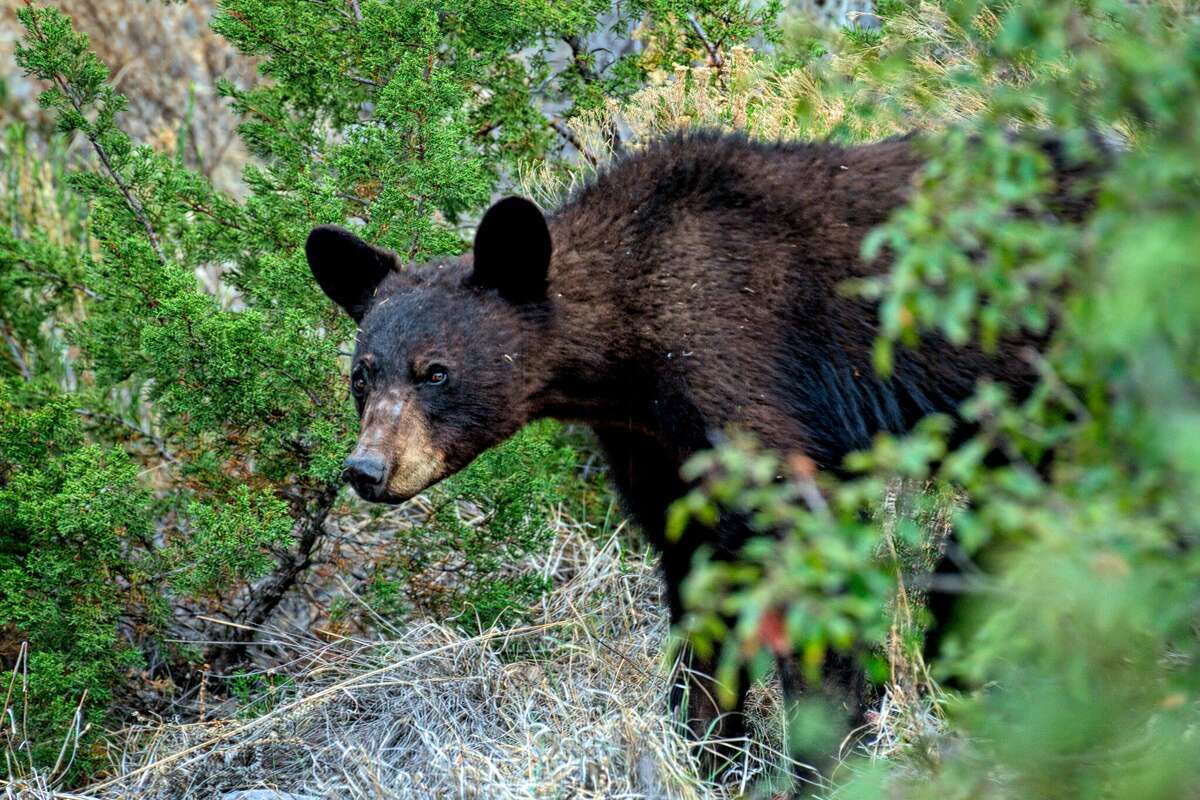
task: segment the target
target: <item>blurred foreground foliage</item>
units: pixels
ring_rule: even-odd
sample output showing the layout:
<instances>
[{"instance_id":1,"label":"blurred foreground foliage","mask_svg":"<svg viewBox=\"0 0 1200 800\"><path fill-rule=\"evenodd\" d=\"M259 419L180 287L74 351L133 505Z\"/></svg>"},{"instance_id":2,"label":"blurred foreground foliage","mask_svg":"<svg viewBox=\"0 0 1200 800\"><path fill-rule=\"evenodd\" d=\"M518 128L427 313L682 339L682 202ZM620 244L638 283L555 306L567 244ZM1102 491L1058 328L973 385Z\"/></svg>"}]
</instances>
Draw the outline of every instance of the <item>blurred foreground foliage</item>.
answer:
<instances>
[{"instance_id":1,"label":"blurred foreground foliage","mask_svg":"<svg viewBox=\"0 0 1200 800\"><path fill-rule=\"evenodd\" d=\"M710 564L693 579L694 637L709 642L723 612L737 618L737 640L724 654L730 666L780 647L797 648L814 674L826 652L857 653L874 667L883 651L893 658L883 688L913 700L918 722L888 760L848 763L834 796L871 798L1186 797L1200 791L1200 530L1193 511L1200 494L1200 288L1193 280L1200 239L1200 11L1194 3L1069 2L1001 3L957 0L940 4L892 2L881 5L882 32L825 37L793 28L786 40L791 59L814 66L802 109L795 126L853 140L904 121L955 120L927 137L930 160L909 203L865 242L865 257L892 257L889 274L854 288L882 304L877 368L886 375L897 347L914 347L926 331L988 347L1018 328L1051 334L1043 353L1028 353L1043 378L1031 397L1017 404L995 385L982 385L964 411L979 433L952 448L948 420L929 419L908 437L881 437L871 452L854 455L847 466L858 476L842 483L826 481L738 440L691 465L702 486L676 508L676 522L729 507L750 514L764 534L741 565ZM964 688L945 692L930 680L919 653L921 614L895 598L914 587L911 568L931 555L920 548L920 522L947 513L967 569L951 589L964 593L966 608L946 634L933 677ZM1068 161L1112 160L1099 181L1096 206L1079 224L1066 224L1046 207L1048 159L1012 131L1053 127ZM904 513L893 510L880 540L880 504L900 486L909 487ZM985 456L1002 452L1003 466Z\"/></svg>"}]
</instances>

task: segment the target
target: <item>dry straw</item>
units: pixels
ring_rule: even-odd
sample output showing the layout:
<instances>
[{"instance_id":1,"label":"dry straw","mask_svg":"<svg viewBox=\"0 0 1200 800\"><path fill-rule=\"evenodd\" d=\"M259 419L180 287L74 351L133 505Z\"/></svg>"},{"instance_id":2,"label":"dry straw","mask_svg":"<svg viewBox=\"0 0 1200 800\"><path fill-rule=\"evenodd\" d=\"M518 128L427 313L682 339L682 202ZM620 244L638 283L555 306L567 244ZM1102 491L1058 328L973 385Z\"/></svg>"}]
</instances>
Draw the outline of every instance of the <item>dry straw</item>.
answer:
<instances>
[{"instance_id":1,"label":"dry straw","mask_svg":"<svg viewBox=\"0 0 1200 800\"><path fill-rule=\"evenodd\" d=\"M749 702L752 732L742 763L715 779L705 773L703 751L720 743L691 741L667 713L669 688L680 670L664 661L668 632L657 569L651 554L626 545L628 532L619 530L603 543L559 518L561 539L539 566L556 587L543 599L531 624L515 629L489 629L468 636L454 626L425 621L391 629L389 641L313 642L308 661L256 716L148 726L128 730L113 747L112 776L74 794L55 792L46 775L5 786L5 797L146 800L361 798L666 798L718 800L743 796L756 780L784 770L786 743L776 688L756 688ZM909 677L889 685L871 727L848 740L845 752L883 759L938 730L939 725ZM909 675L914 665L900 662L901 675Z\"/></svg>"},{"instance_id":2,"label":"dry straw","mask_svg":"<svg viewBox=\"0 0 1200 800\"><path fill-rule=\"evenodd\" d=\"M310 665L293 675L290 694L256 717L132 729L114 768L115 776L74 795L50 792L45 780L10 786L8 795L32 798L218 798L248 790L270 790L302 797L375 798L544 798L719 798L739 796L757 778L783 763L777 697L764 689L756 693L752 707L758 729L743 764L713 782L702 775L701 749L714 743L691 743L666 712L672 669L662 659L668 633L656 569L648 554L626 550L620 531L601 545L578 529L569 530L542 566L557 587L544 599L534 624L511 630L488 629L470 637L447 625L425 622L399 629L391 641L323 646Z\"/></svg>"}]
</instances>

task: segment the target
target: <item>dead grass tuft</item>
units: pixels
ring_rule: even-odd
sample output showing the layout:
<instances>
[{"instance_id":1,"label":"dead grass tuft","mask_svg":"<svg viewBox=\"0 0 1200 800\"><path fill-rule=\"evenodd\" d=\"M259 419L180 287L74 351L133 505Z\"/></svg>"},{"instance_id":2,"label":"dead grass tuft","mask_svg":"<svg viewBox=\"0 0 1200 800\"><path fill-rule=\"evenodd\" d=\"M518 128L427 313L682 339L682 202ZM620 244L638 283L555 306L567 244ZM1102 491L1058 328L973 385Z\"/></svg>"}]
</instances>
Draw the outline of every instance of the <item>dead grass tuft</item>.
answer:
<instances>
[{"instance_id":1,"label":"dead grass tuft","mask_svg":"<svg viewBox=\"0 0 1200 800\"><path fill-rule=\"evenodd\" d=\"M515 629L492 628L465 636L458 627L430 620L387 629L386 642L348 636L332 643L314 638L298 660L273 670L273 690L240 710L221 705L207 721L158 723L132 727L111 736L112 776L74 794L55 792L52 777L42 774L4 786L6 798L104 800L128 799L369 798L678 798L682 800L721 800L743 796L758 779L779 773L788 765L780 699L774 686L756 688L748 703L752 732L742 764L717 779L704 773L702 753L719 742L692 743L667 713L669 691L679 666L664 662L669 633L655 560L645 549L630 546L622 529L601 543L584 527L559 518L559 543L537 565L555 586L536 609L531 624ZM856 770L853 757L921 762L937 756L943 726L924 666L903 646L916 597L902 590L895 606L897 626L888 649L894 672L868 727L846 740L844 769ZM889 490L881 520L887 534L897 515L906 513L903 488ZM941 512L922 523L936 534L947 520Z\"/></svg>"},{"instance_id":2,"label":"dead grass tuft","mask_svg":"<svg viewBox=\"0 0 1200 800\"><path fill-rule=\"evenodd\" d=\"M788 765L780 699L774 686L756 688L749 701L752 732L743 763L717 780L703 772L703 751L718 742L692 743L666 712L672 674L682 680L678 666L664 662L669 635L655 560L646 550L629 546L622 529L600 544L581 526L562 524L559 544L538 565L556 587L544 598L531 624L515 629L490 628L468 636L452 625L429 621L389 628L388 641L365 641L351 636L332 643L314 639L301 660L274 672L276 689L242 710L203 722L156 724L130 728L112 738L112 776L76 794L55 792L46 774L6 786L6 798L95 800L281 797L288 798L536 798L547 797L718 800L743 796L757 779L777 774ZM847 740L845 769L856 770L852 758L924 760L936 757L943 727L923 666L898 644L913 618L903 589L896 605L897 629L889 651L894 673L867 728ZM885 534L904 502L900 487L892 487L884 508ZM924 523L934 531L946 521L941 515Z\"/></svg>"},{"instance_id":3,"label":"dead grass tuft","mask_svg":"<svg viewBox=\"0 0 1200 800\"><path fill-rule=\"evenodd\" d=\"M76 796L92 798L214 798L234 791L261 789L312 797L365 798L521 798L563 796L583 798L722 798L739 796L757 778L783 763L778 698L769 690L757 691L751 707L758 730L743 765L717 782L702 775L699 756L705 744L691 744L665 712L672 670L662 660L668 634L656 568L647 554L626 549L619 533L601 545L576 532L563 539L542 566L557 581L532 625L510 630L490 629L469 637L444 624L425 622L402 627L390 641L344 640L333 646L315 643L309 662L287 675L284 688L263 702L256 716L131 729L113 767L115 775ZM58 797L43 784L25 786L25 797Z\"/></svg>"}]
</instances>

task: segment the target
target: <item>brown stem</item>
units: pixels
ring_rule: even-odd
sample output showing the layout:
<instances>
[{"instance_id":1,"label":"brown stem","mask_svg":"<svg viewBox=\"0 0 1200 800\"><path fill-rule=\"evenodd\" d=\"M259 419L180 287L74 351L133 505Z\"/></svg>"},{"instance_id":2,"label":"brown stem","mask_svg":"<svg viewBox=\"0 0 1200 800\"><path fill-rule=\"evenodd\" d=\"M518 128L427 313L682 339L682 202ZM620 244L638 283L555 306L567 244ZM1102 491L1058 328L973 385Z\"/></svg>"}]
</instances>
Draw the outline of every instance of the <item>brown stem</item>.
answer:
<instances>
[{"instance_id":1,"label":"brown stem","mask_svg":"<svg viewBox=\"0 0 1200 800\"><path fill-rule=\"evenodd\" d=\"M594 168L598 166L598 160L584 148L583 144L567 125L560 121L552 118L547 121L553 130L566 141L573 146L588 163Z\"/></svg>"},{"instance_id":2,"label":"brown stem","mask_svg":"<svg viewBox=\"0 0 1200 800\"><path fill-rule=\"evenodd\" d=\"M587 46L583 39L576 35L564 37L563 41L568 45L572 53L572 66L582 79L592 82L600 81L600 75L589 63L587 57L589 55Z\"/></svg>"},{"instance_id":3,"label":"brown stem","mask_svg":"<svg viewBox=\"0 0 1200 800\"><path fill-rule=\"evenodd\" d=\"M585 81L592 83L598 83L601 79L601 75L588 61L589 52L585 41L578 36L572 35L562 38L570 49L572 54L571 68ZM607 123L605 133L609 140L608 144L614 153L620 153L624 146L615 120L610 117ZM562 133L555 127L556 132ZM582 148L577 148L583 153Z\"/></svg>"},{"instance_id":4,"label":"brown stem","mask_svg":"<svg viewBox=\"0 0 1200 800\"><path fill-rule=\"evenodd\" d=\"M11 331L7 323L0 323L0 333L8 347L15 363L25 381L31 381L33 378L32 372L28 365L19 343L16 337Z\"/></svg>"},{"instance_id":5,"label":"brown stem","mask_svg":"<svg viewBox=\"0 0 1200 800\"><path fill-rule=\"evenodd\" d=\"M314 499L310 507L294 524L293 533L296 543L295 549L281 555L274 571L252 588L249 602L234 616L238 626L232 629L232 635L209 656L216 673L226 672L244 657L248 644L253 641L259 630L312 563L312 555L325 534L324 523L335 501L342 483L340 479L326 485Z\"/></svg>"},{"instance_id":6,"label":"brown stem","mask_svg":"<svg viewBox=\"0 0 1200 800\"><path fill-rule=\"evenodd\" d=\"M172 464L178 463L178 459L168 450L165 443L162 439L117 415L92 411L80 408L76 409L76 413L87 419L107 421L121 426L135 433L141 438L151 445L164 460Z\"/></svg>"},{"instance_id":7,"label":"brown stem","mask_svg":"<svg viewBox=\"0 0 1200 800\"><path fill-rule=\"evenodd\" d=\"M703 45L709 56L710 67L711 66L719 70L723 67L723 60L719 48L711 42L698 20L694 15L688 14L687 19L693 30Z\"/></svg>"}]
</instances>

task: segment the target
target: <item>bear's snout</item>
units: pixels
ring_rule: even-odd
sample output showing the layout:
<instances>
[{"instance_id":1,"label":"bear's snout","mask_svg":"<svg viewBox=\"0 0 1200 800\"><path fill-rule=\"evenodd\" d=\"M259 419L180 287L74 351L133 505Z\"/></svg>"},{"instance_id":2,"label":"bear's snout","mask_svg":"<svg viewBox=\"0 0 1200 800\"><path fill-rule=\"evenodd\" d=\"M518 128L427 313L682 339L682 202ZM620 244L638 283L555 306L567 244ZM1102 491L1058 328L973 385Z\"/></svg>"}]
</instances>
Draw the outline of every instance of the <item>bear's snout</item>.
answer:
<instances>
[{"instance_id":1,"label":"bear's snout","mask_svg":"<svg viewBox=\"0 0 1200 800\"><path fill-rule=\"evenodd\" d=\"M447 473L444 453L434 444L428 419L417 404L402 390L391 389L374 393L367 403L364 411L358 445L345 463L344 475L364 500L392 504L405 501L444 477Z\"/></svg>"},{"instance_id":2,"label":"bear's snout","mask_svg":"<svg viewBox=\"0 0 1200 800\"><path fill-rule=\"evenodd\" d=\"M347 458L345 465L344 476L363 499L370 501L376 499L384 484L387 473L387 465L381 454L357 450Z\"/></svg>"}]
</instances>

